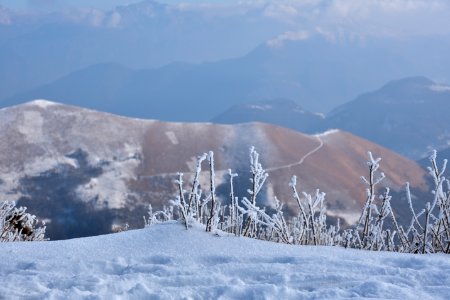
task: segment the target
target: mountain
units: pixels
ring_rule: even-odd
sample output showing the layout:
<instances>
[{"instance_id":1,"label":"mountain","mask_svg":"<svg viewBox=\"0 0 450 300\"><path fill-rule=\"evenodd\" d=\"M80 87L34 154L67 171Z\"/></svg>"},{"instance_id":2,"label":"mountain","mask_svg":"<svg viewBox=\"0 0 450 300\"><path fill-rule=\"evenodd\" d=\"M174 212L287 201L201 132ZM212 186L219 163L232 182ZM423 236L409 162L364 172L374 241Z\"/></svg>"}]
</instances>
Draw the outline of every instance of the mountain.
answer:
<instances>
[{"instance_id":1,"label":"mountain","mask_svg":"<svg viewBox=\"0 0 450 300\"><path fill-rule=\"evenodd\" d=\"M345 102L394 78L401 78L415 74L422 74L435 78L448 78L446 70L450 67L450 60L445 54L450 52L450 39L445 37L431 37L420 39L408 39L370 38L365 41L353 40L334 42L322 34L315 32L296 40L284 41L280 39L270 40L244 55L236 58L196 64L174 63L157 68L143 68L146 64L140 64L140 69L134 69L116 59L104 57L99 65L92 60L79 64L80 69L70 73L69 69L62 73L69 74L32 89L27 89L27 76L41 78L29 70L35 63L39 65L39 73L60 67L58 63L47 63L43 58L34 63L20 60L20 52L28 48L21 45L21 49L0 50L5 61L1 72L5 71L4 80L0 78L1 90L8 89L13 84L9 81L20 79L18 83L21 88L10 96L0 97L0 106L5 107L40 98L51 99L65 103L133 117L152 118L168 121L208 121L235 105L267 99L287 98L299 103L305 110L325 113ZM433 49L433 55L428 56L418 55L426 52L423 45ZM18 57L21 64L8 67L14 60L11 56ZM28 70L27 75L20 75L24 70ZM131 46L124 40L123 45ZM85 57L77 55L77 60ZM86 34L73 33L82 36Z\"/></svg>"},{"instance_id":2,"label":"mountain","mask_svg":"<svg viewBox=\"0 0 450 300\"><path fill-rule=\"evenodd\" d=\"M49 83L78 70L100 63L117 63L130 68L157 68L176 61L183 61L197 63L241 56L247 53L257 45L288 29L285 24L257 15L246 17L251 13L222 15L218 17L211 16L208 9L195 9L185 5L169 4L146 0L141 2L118 6L109 10L75 8L82 5L73 5L73 9L51 12L17 12L0 7L0 85L0 99Z\"/></svg>"},{"instance_id":3,"label":"mountain","mask_svg":"<svg viewBox=\"0 0 450 300\"><path fill-rule=\"evenodd\" d=\"M250 122L260 122L278 125L305 133L314 133L319 125L323 120L324 116L322 114L312 113L304 109L294 101L286 99L275 99L269 100L235 105L223 113L212 119L210 122L222 124L234 124Z\"/></svg>"},{"instance_id":4,"label":"mountain","mask_svg":"<svg viewBox=\"0 0 450 300\"><path fill-rule=\"evenodd\" d=\"M338 128L352 133L394 150L403 155L416 159L426 156L434 149L440 150L448 147L450 136L450 126L447 120L447 113L450 109L450 86L439 84L424 77L412 77L389 82L380 89L373 92L364 94L345 104L338 107L328 114L322 125L321 129Z\"/></svg>"},{"instance_id":5,"label":"mountain","mask_svg":"<svg viewBox=\"0 0 450 300\"><path fill-rule=\"evenodd\" d=\"M329 217L341 217L346 223L353 223L358 217L365 198L365 188L360 179L360 175L367 175L366 163L368 150L383 158L382 169L388 175L384 183L395 191L400 191L405 182L410 181L413 188L426 189L424 171L414 162L377 145L342 131L334 131L319 135L307 135L284 128L261 123L252 123L237 125L221 125L206 123L169 123L152 120L132 119L37 99L29 103L0 110L0 192L5 200L17 200L40 218L47 221L49 238L56 239L100 234L110 232L113 225L127 222L134 228L142 226L142 216L146 215L147 207L150 202L156 210L160 208L177 194L174 182L179 171L185 173L185 182L189 182L195 167L196 156L210 150L215 151L217 192L226 202L228 198L228 168L238 173L235 189L240 197L246 196L249 185L249 147L255 146L270 177L258 201L269 206L273 204L273 195L286 202L288 214L297 214L297 208L288 185L293 174L298 175L299 189L311 192L318 188L327 193ZM208 175L204 173L201 184L208 189Z\"/></svg>"},{"instance_id":6,"label":"mountain","mask_svg":"<svg viewBox=\"0 0 450 300\"><path fill-rule=\"evenodd\" d=\"M242 100L242 95L248 94L254 85L252 76L248 76L248 79L243 79L244 74L240 73L240 67L235 65L229 65L222 68L217 64L209 64L195 65L179 63L174 63L158 69L132 70L117 64L98 64L75 72L52 83L18 95L0 102L1 106L8 106L37 98L54 99L64 103L132 117L148 118L177 121L205 121L227 108L230 103L237 103Z\"/></svg>"}]
</instances>

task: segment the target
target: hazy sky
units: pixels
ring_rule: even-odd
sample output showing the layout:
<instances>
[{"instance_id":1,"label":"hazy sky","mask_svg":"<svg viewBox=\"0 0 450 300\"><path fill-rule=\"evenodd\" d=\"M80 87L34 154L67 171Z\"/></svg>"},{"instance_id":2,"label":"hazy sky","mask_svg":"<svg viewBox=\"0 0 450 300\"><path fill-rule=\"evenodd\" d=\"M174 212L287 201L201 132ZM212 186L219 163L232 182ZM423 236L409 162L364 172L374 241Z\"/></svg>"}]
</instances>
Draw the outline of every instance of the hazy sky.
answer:
<instances>
[{"instance_id":1,"label":"hazy sky","mask_svg":"<svg viewBox=\"0 0 450 300\"><path fill-rule=\"evenodd\" d=\"M57 8L70 7L91 7L105 9L109 9L119 5L126 5L132 3L140 2L143 0L0 0L0 4L11 8L20 9L52 8L53 9ZM207 0L203 1L193 0L161 0L157 2L166 3L191 3L208 2L212 3L229 2L238 2L240 1L227 0L229 1L221 0Z\"/></svg>"},{"instance_id":2,"label":"hazy sky","mask_svg":"<svg viewBox=\"0 0 450 300\"><path fill-rule=\"evenodd\" d=\"M361 35L411 35L450 34L450 0L444 0L198 0L158 0L162 2L176 4L181 9L191 9L202 10L206 13L228 12L230 14L239 14L254 10L259 12L263 17L291 24L294 30L340 30ZM110 9L118 5L125 5L142 1L136 0L0 0L0 5L15 9L43 11L49 11L61 9L87 7L103 9Z\"/></svg>"},{"instance_id":3,"label":"hazy sky","mask_svg":"<svg viewBox=\"0 0 450 300\"><path fill-rule=\"evenodd\" d=\"M0 0L0 4L4 5L4 6L16 9L32 9L43 8L41 9L50 8L52 9L66 7L91 7L107 9L119 5L124 4L124 5L139 1L127 0Z\"/></svg>"}]
</instances>

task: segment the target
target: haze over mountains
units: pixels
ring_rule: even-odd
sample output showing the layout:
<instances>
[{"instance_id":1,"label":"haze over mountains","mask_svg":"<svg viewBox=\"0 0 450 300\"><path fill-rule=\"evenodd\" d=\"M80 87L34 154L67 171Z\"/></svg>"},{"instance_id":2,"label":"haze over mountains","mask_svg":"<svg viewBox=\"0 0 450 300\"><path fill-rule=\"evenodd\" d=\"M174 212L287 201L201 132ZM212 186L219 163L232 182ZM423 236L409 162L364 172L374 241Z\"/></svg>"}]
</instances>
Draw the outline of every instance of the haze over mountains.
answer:
<instances>
[{"instance_id":1,"label":"haze over mountains","mask_svg":"<svg viewBox=\"0 0 450 300\"><path fill-rule=\"evenodd\" d=\"M49 12L37 10L33 7L28 11L17 11L0 6L0 66L1 98L53 81L76 70L100 63L118 63L131 68L142 68L159 67L175 61L198 62L221 59L243 55L259 44L283 31L288 30L287 26L279 22L267 20L260 13L248 18L242 17L239 12L228 13L222 9L203 9L175 4L171 5L147 0L105 10L80 6ZM203 41L209 41L206 48Z\"/></svg>"},{"instance_id":2,"label":"haze over mountains","mask_svg":"<svg viewBox=\"0 0 450 300\"><path fill-rule=\"evenodd\" d=\"M450 59L445 53L450 53L450 38L448 43L441 43L441 38L424 38L418 41L414 40L371 39L363 43L360 41L332 42L318 32L295 41L271 42L263 44L243 57L201 64L174 63L160 68L135 70L116 63L107 63L97 64L74 72L48 84L0 100L0 105L5 106L21 103L38 98L50 99L64 103L135 117L150 118L172 121L207 121L233 105L275 98L286 98L294 100L307 110L324 113L368 91L376 88L393 79L417 74L429 75L433 78L447 78L447 71L450 67ZM425 50L419 49L421 45L427 45L433 51L439 53L415 59ZM5 77L10 78L11 73L6 68L2 68ZM390 48L394 43L399 52L394 52Z\"/></svg>"},{"instance_id":3,"label":"haze over mountains","mask_svg":"<svg viewBox=\"0 0 450 300\"><path fill-rule=\"evenodd\" d=\"M342 104L393 79L410 76L423 75L441 82L450 82L447 71L450 66L450 34L444 25L436 28L424 22L421 28L416 28L417 21L434 13L433 23L446 22L436 10L419 3L410 4L408 11L402 11L400 3L385 7L375 1L362 13L358 5L320 1L316 4L291 1L281 3L270 1L204 4L187 3L167 4L149 0L105 10L76 8L51 12L24 12L2 7L0 29L0 106L5 106L42 98L135 117L154 118L171 121L207 121L233 105L275 98L290 98L312 112L326 113L338 105ZM438 9L444 13L449 8L444 2ZM382 14L385 19L377 21L376 14ZM377 26L375 31L363 21ZM346 14L356 13L351 21ZM180 109L172 110L173 104L180 105ZM415 17L415 22L410 22L411 15ZM394 19L396 26L389 26Z\"/></svg>"},{"instance_id":4,"label":"haze over mountains","mask_svg":"<svg viewBox=\"0 0 450 300\"><path fill-rule=\"evenodd\" d=\"M203 123L167 123L158 121L132 119L40 100L22 105L0 110L0 185L0 192L8 199L19 199L19 204L27 206L35 215L48 221L48 234L53 239L100 234L110 232L112 224L122 224L128 221L133 228L142 226L141 221L147 210L147 205L151 203L155 209L165 204L176 195L174 180L177 172L185 172L187 183L195 167L196 156L210 150L215 151L217 192L226 203L228 196L228 167L239 174L235 188L241 197L245 196L249 187L249 148L254 145L261 155L261 161L269 174L269 179L258 201L270 206L275 195L286 203L288 212L296 214L296 205L288 184L292 175L297 175L301 190L312 192L318 188L327 193L328 212L331 217L339 217L350 223L356 222L365 199L365 188L359 177L366 174L367 149L383 158L382 169L387 175L386 185L399 192L406 181L410 181L413 188L426 189L425 173L417 164L395 153L370 142L341 131L334 131L319 135L306 135L280 127L259 123L236 125L219 125ZM206 176L201 182L203 188L208 189L208 180ZM396 205L407 205L399 199Z\"/></svg>"}]
</instances>

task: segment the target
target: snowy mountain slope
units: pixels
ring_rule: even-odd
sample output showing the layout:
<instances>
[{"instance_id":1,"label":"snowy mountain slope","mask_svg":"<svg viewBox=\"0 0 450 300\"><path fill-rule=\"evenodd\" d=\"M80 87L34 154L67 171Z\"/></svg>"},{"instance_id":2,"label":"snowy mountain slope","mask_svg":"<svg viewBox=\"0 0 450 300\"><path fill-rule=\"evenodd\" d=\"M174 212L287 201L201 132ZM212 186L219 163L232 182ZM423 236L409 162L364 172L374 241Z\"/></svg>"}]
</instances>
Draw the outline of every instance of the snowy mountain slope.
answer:
<instances>
[{"instance_id":1,"label":"snowy mountain slope","mask_svg":"<svg viewBox=\"0 0 450 300\"><path fill-rule=\"evenodd\" d=\"M0 110L0 191L3 199L17 200L40 218L47 220L49 237L53 239L94 235L110 232L112 225L128 222L134 228L140 228L149 203L158 208L167 203L176 193L174 181L177 172L185 172L185 181L190 182L195 166L196 156L210 150L215 152L217 190L223 201L228 200L228 168L238 173L235 189L240 197L246 196L249 186L249 147L255 146L270 177L258 201L271 206L274 195L286 203L289 213L297 214L297 207L288 184L293 174L297 175L301 189L310 192L318 188L327 193L327 201L330 216L341 217L349 224L355 221L365 200L365 190L359 176L367 174L366 163L368 150L383 158L382 168L389 178L384 182L394 190L400 190L406 181L411 182L411 186L425 188L424 172L417 164L379 146L341 131L331 131L323 135L310 136L280 127L259 123L236 125L219 125L204 123L168 123L151 120L131 119L41 100ZM209 182L206 174L201 179L202 186L207 189Z\"/></svg>"},{"instance_id":2,"label":"snowy mountain slope","mask_svg":"<svg viewBox=\"0 0 450 300\"><path fill-rule=\"evenodd\" d=\"M102 236L53 242L17 243L0 243L0 298L11 299L87 299L213 299L342 299L355 298L400 299L447 299L450 294L450 262L445 255L412 255L382 252L370 252L331 247L293 246L231 236L216 236L208 234L198 227L187 231L178 223L163 223L149 228Z\"/></svg>"}]
</instances>

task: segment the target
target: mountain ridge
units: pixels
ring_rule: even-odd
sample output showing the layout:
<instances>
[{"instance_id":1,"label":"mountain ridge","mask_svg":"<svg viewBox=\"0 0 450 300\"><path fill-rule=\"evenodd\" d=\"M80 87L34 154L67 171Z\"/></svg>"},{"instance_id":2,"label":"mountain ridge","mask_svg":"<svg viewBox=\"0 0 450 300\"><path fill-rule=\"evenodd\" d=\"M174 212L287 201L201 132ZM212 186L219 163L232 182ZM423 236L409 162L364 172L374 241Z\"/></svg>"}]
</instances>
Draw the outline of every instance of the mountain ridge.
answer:
<instances>
[{"instance_id":1,"label":"mountain ridge","mask_svg":"<svg viewBox=\"0 0 450 300\"><path fill-rule=\"evenodd\" d=\"M447 147L450 136L450 128L445 120L446 113L450 108L450 86L439 84L425 77L412 77L391 81L373 92L366 93L347 103L334 109L325 119L319 130L323 130L327 128L340 128L390 148L404 155L417 159L428 155L433 148L439 150Z\"/></svg>"},{"instance_id":2,"label":"mountain ridge","mask_svg":"<svg viewBox=\"0 0 450 300\"><path fill-rule=\"evenodd\" d=\"M442 150L448 148L450 127L445 121L445 113L450 107L450 86L438 83L423 76L415 76L390 81L374 91L364 93L352 100L342 105L338 106L322 118L318 115L303 109L303 114L294 113L300 106L292 104L290 106L283 103L274 104L275 100L248 103L234 106L211 120L220 123L231 124L255 121L260 121L283 126L308 133L315 133L337 128L375 142L406 156L416 160L430 155L433 149ZM261 107L270 107L273 109L256 109Z\"/></svg>"},{"instance_id":3,"label":"mountain ridge","mask_svg":"<svg viewBox=\"0 0 450 300\"><path fill-rule=\"evenodd\" d=\"M405 182L410 181L413 188L426 189L425 172L416 163L386 149L345 132L336 131L321 135L307 135L281 127L260 123L233 125L220 125L208 123L170 123L153 120L132 119L75 107L41 100L0 110L0 133L3 137L0 141L0 191L5 200L19 200L19 205L25 205L40 218L49 220L48 231L52 238L63 238L106 233L113 224L128 222L134 227L139 227L147 205L151 203L156 209L174 197L176 190L173 181L179 171L185 173L185 182L189 183L191 174L195 169L196 156L210 150L215 152L217 191L225 202L228 197L228 168L241 175L235 181L236 193L242 197L247 194L249 171L249 148L254 145L260 154L260 159L270 176L260 197L260 203L271 206L274 194L285 201L288 214L295 214L296 206L288 186L292 175L296 174L303 190L310 192L318 188L327 193L330 216L345 218L350 224L355 221L365 200L364 186L355 187L366 172L367 151L372 150L374 154L383 157L382 169L389 175L385 183L394 190L400 190ZM201 176L201 186L208 186L208 174ZM77 219L86 220L80 228L73 227Z\"/></svg>"},{"instance_id":4,"label":"mountain ridge","mask_svg":"<svg viewBox=\"0 0 450 300\"><path fill-rule=\"evenodd\" d=\"M423 48L422 44L433 45L433 49L437 47L450 47L448 43L437 44L438 37L429 37L420 42L406 39L401 41L370 37L364 44L357 41L347 41L343 43L334 43L318 32L312 32L306 39L284 41L282 45L276 47L266 42L238 57L193 64L169 64L164 67L146 69L145 64L138 64L140 70L132 69L132 82L109 79L104 72L95 77L96 63L104 64L109 61L126 65L122 62L104 57L99 61L86 64L78 67L76 72L72 71L65 72L63 76L32 88L26 89L27 84L22 84L22 90L0 98L0 105L7 106L36 98L54 99L63 103L87 106L87 100L93 101L100 97L104 103L91 108L135 117L156 118L168 121L207 121L224 111L232 105L277 98L293 99L309 111L325 113L368 90L372 90L393 78L400 78L415 74L422 74L434 78L446 78L445 66L450 64L449 58L439 56L440 63L433 57L424 57L421 63L414 59L416 53ZM402 56L385 46L392 43L400 49L406 48ZM22 68L16 67L3 77L5 83L16 76L10 76ZM4 49L5 53L17 56L18 51ZM179 105L184 114L171 109L175 105ZM367 70L371 70L371 77L363 76ZM5 61L5 70L9 68L10 61ZM26 82L28 77L24 75L21 81ZM349 68L348 64L349 60L355 61ZM64 92L67 87L71 90L70 94ZM117 87L121 87L120 92L115 94ZM138 108L130 112L130 106ZM85 77L91 78L88 85ZM10 84L5 84L5 88L9 88Z\"/></svg>"}]
</instances>

